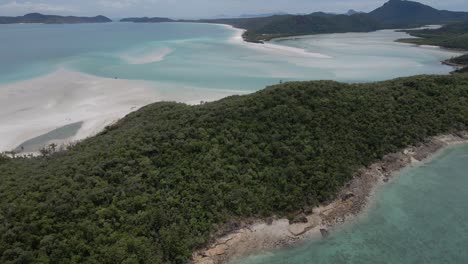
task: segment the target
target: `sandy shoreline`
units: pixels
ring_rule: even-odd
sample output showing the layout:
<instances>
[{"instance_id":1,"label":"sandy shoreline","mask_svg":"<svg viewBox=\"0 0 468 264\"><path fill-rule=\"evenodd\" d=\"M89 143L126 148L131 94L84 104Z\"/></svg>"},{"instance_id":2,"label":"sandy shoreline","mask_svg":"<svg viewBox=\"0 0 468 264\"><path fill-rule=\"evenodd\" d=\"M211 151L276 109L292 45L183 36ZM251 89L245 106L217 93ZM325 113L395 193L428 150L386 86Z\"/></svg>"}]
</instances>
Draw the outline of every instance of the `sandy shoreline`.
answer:
<instances>
[{"instance_id":1,"label":"sandy shoreline","mask_svg":"<svg viewBox=\"0 0 468 264\"><path fill-rule=\"evenodd\" d=\"M315 208L305 209L297 214L294 223L286 219L279 219L273 218L265 220L255 219L249 219L239 224L240 228L228 232L229 226L214 235L213 242L207 247L193 253L192 260L194 264L215 264L226 263L250 255L285 247L307 239L319 238L327 235L364 212L372 202L375 192L378 188L391 180L395 173L408 166L417 166L426 162L437 153L452 145L468 143L468 133L464 132L456 135L445 135L432 138L425 143L415 146L408 147L396 153L387 155L380 161L360 170L353 179L340 191L337 199L328 204Z\"/></svg>"},{"instance_id":2,"label":"sandy shoreline","mask_svg":"<svg viewBox=\"0 0 468 264\"><path fill-rule=\"evenodd\" d=\"M101 131L108 125L118 120L131 112L135 111L144 106L159 101L173 101L196 105L202 101L214 101L235 94L241 94L246 93L241 91L203 89L199 87L176 87L170 84L98 77L65 69L60 69L52 73L32 79L8 84L0 85L0 152L13 150L25 141L47 133L58 128L77 122L83 122L82 126L72 138L56 142L65 144L71 142L78 141L94 135Z\"/></svg>"},{"instance_id":3,"label":"sandy shoreline","mask_svg":"<svg viewBox=\"0 0 468 264\"><path fill-rule=\"evenodd\" d=\"M332 57L325 54L317 53L310 52L304 49L279 45L268 42L262 43L264 44L254 43L248 42L244 40L243 35L247 30L243 29L236 28L230 25L220 24L215 24L221 26L222 26L228 29L235 31L233 36L229 39L233 43L240 44L250 48L266 52L273 53L284 56L297 57L304 57L324 59L331 59Z\"/></svg>"}]
</instances>

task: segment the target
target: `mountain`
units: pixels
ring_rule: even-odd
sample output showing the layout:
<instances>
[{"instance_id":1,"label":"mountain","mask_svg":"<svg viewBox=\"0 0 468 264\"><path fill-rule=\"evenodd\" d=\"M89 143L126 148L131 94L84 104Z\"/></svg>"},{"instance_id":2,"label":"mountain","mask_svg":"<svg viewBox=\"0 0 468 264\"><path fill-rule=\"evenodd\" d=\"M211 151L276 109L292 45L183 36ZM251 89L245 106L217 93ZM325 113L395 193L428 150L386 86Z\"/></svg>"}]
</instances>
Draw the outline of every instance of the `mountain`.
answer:
<instances>
[{"instance_id":1,"label":"mountain","mask_svg":"<svg viewBox=\"0 0 468 264\"><path fill-rule=\"evenodd\" d=\"M453 76L419 76L366 84L345 84L327 81L285 83L245 96L234 96L219 101L196 106L164 102L149 105L127 116L95 137L86 140L64 152L46 154L42 157L10 159L0 154L0 263L187 263L193 251L209 243L210 236L225 226L235 229L238 223L235 219L248 219L252 217L288 216L309 206L313 207L334 198L359 169L407 146L420 143L431 136L465 129L468 125L468 78Z\"/></svg>"},{"instance_id":2,"label":"mountain","mask_svg":"<svg viewBox=\"0 0 468 264\"><path fill-rule=\"evenodd\" d=\"M353 9L350 9L350 11L349 9L347 13L344 14L351 16L350 15L360 14L364 14L366 12L357 11Z\"/></svg>"},{"instance_id":3,"label":"mountain","mask_svg":"<svg viewBox=\"0 0 468 264\"><path fill-rule=\"evenodd\" d=\"M247 31L244 35L244 40L252 42L262 42L273 38L280 37L299 35L330 33L355 32L367 32L376 30L380 28L378 21L364 14L358 14L350 16L346 15L337 15L321 12L317 12L307 15L279 15L267 17L255 18L233 19L224 19L206 20L192 21L194 22L215 23L228 24L238 28L246 29Z\"/></svg>"},{"instance_id":4,"label":"mountain","mask_svg":"<svg viewBox=\"0 0 468 264\"><path fill-rule=\"evenodd\" d=\"M120 22L125 22L144 23L155 23L170 22L174 22L176 21L168 18L158 17L156 17L148 18L150 17L145 17L137 18L139 17L135 17L133 18L125 18L120 20Z\"/></svg>"},{"instance_id":5,"label":"mountain","mask_svg":"<svg viewBox=\"0 0 468 264\"><path fill-rule=\"evenodd\" d=\"M268 17L278 15L288 15L288 13L284 12L274 12L276 13L272 13L256 14L243 14L238 17L239 18L249 18L264 17Z\"/></svg>"},{"instance_id":6,"label":"mountain","mask_svg":"<svg viewBox=\"0 0 468 264\"><path fill-rule=\"evenodd\" d=\"M436 24L442 24L459 21L468 20L468 12L457 12L442 10L438 10L432 7L417 2L400 0L390 0L381 7L369 13L370 16L379 21L389 26L397 27L401 26L408 27L415 25Z\"/></svg>"},{"instance_id":7,"label":"mountain","mask_svg":"<svg viewBox=\"0 0 468 264\"><path fill-rule=\"evenodd\" d=\"M444 24L468 20L468 12L457 12L442 10L438 10L429 6L417 2L398 0L390 0L381 7L367 14L352 10L347 13L342 15L319 12L303 15L293 15L281 13L269 16L257 15L243 15L249 17L239 18L227 18L192 20L178 20L172 22L186 22L217 23L230 25L247 30L243 37L247 41L261 43L272 38L301 35L332 33L357 32L367 32L381 29L398 28L407 28L430 24ZM125 19L125 21L140 22L153 22L151 19L146 18L134 19ZM156 18L154 22L170 22L163 19Z\"/></svg>"},{"instance_id":8,"label":"mountain","mask_svg":"<svg viewBox=\"0 0 468 264\"><path fill-rule=\"evenodd\" d=\"M88 17L65 16L51 15L46 15L38 13L31 13L23 16L13 17L0 17L0 24L7 24L28 23L32 23L55 24L66 24L87 23L103 23L112 22L112 20L104 16Z\"/></svg>"}]
</instances>

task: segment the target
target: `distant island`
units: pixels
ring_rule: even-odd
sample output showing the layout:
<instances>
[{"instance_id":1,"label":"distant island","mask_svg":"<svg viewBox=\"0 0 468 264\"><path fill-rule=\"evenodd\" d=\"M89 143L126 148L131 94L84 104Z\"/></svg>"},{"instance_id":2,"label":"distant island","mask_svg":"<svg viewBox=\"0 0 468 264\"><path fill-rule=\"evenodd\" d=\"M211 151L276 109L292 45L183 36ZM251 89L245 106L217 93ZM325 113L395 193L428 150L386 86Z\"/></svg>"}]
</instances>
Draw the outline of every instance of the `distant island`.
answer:
<instances>
[{"instance_id":1,"label":"distant island","mask_svg":"<svg viewBox=\"0 0 468 264\"><path fill-rule=\"evenodd\" d=\"M157 17L142 17L138 18L134 17L136 18L125 18L120 20L121 22L125 22L144 23L154 23L171 22L175 22L177 21L169 18Z\"/></svg>"},{"instance_id":2,"label":"distant island","mask_svg":"<svg viewBox=\"0 0 468 264\"><path fill-rule=\"evenodd\" d=\"M85 17L69 16L47 15L42 14L38 13L31 13L23 16L11 17L6 17L4 16L0 17L0 24L10 24L31 23L54 24L68 24L89 23L103 23L112 22L112 20L106 17L101 15L93 17Z\"/></svg>"},{"instance_id":3,"label":"distant island","mask_svg":"<svg viewBox=\"0 0 468 264\"><path fill-rule=\"evenodd\" d=\"M120 20L123 22L170 22L193 22L226 24L246 30L243 36L246 41L259 43L280 37L329 33L360 32L368 32L382 29L403 28L412 28L430 24L446 24L468 20L468 12L458 12L442 10L438 10L429 6L417 2L398 0L390 0L382 6L369 13L364 13L351 10L345 14L333 14L321 12L317 12L306 15L299 15L281 14L264 17L232 18L192 20L173 20L165 18L142 18L138 19L134 18Z\"/></svg>"}]
</instances>

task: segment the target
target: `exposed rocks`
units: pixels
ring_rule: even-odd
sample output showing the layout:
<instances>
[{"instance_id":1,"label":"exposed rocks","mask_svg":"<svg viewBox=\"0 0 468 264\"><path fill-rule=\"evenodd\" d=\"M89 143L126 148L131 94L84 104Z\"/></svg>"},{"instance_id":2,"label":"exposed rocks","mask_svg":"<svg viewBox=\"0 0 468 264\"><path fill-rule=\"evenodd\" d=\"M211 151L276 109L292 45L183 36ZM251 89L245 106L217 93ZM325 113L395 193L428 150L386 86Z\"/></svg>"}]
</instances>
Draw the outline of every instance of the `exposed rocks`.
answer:
<instances>
[{"instance_id":1,"label":"exposed rocks","mask_svg":"<svg viewBox=\"0 0 468 264\"><path fill-rule=\"evenodd\" d=\"M323 238L327 238L329 235L329 231L326 229L322 229L324 228L320 229L320 232Z\"/></svg>"},{"instance_id":2,"label":"exposed rocks","mask_svg":"<svg viewBox=\"0 0 468 264\"><path fill-rule=\"evenodd\" d=\"M308 221L307 216L303 213L297 216L292 220L289 221L290 224L304 223L308 223Z\"/></svg>"},{"instance_id":3,"label":"exposed rocks","mask_svg":"<svg viewBox=\"0 0 468 264\"><path fill-rule=\"evenodd\" d=\"M342 201L346 201L356 196L355 195L355 194L351 192L348 192L342 196Z\"/></svg>"}]
</instances>

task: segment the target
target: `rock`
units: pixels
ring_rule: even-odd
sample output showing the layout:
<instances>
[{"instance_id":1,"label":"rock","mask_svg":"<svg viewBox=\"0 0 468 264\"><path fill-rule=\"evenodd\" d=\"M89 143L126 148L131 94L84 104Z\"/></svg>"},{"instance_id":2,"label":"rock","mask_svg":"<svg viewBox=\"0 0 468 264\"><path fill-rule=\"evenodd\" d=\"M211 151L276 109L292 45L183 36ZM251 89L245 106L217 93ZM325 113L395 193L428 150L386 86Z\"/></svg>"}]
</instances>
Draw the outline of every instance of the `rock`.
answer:
<instances>
[{"instance_id":1,"label":"rock","mask_svg":"<svg viewBox=\"0 0 468 264\"><path fill-rule=\"evenodd\" d=\"M323 238L327 238L329 235L329 231L326 229L320 229L321 234Z\"/></svg>"},{"instance_id":2,"label":"rock","mask_svg":"<svg viewBox=\"0 0 468 264\"><path fill-rule=\"evenodd\" d=\"M266 224L268 225L272 225L273 223L273 219L274 218L270 217L266 219Z\"/></svg>"},{"instance_id":3,"label":"rock","mask_svg":"<svg viewBox=\"0 0 468 264\"><path fill-rule=\"evenodd\" d=\"M298 236L302 235L307 232L307 227L303 224L294 224L296 225L291 225L288 229L289 232L294 236Z\"/></svg>"},{"instance_id":4,"label":"rock","mask_svg":"<svg viewBox=\"0 0 468 264\"><path fill-rule=\"evenodd\" d=\"M303 210L304 214L309 215L313 214L313 207L307 206L303 208Z\"/></svg>"},{"instance_id":5,"label":"rock","mask_svg":"<svg viewBox=\"0 0 468 264\"><path fill-rule=\"evenodd\" d=\"M351 192L350 192L346 193L346 194L342 196L342 201L346 201L356 196L355 195L355 194Z\"/></svg>"},{"instance_id":6,"label":"rock","mask_svg":"<svg viewBox=\"0 0 468 264\"><path fill-rule=\"evenodd\" d=\"M301 215L296 216L294 219L289 221L289 223L290 225L300 223L308 223L308 220L305 214L301 214Z\"/></svg>"},{"instance_id":7,"label":"rock","mask_svg":"<svg viewBox=\"0 0 468 264\"><path fill-rule=\"evenodd\" d=\"M386 183L390 182L389 181L389 178L386 177L382 180Z\"/></svg>"},{"instance_id":8,"label":"rock","mask_svg":"<svg viewBox=\"0 0 468 264\"><path fill-rule=\"evenodd\" d=\"M224 255L226 251L228 248L228 246L224 244L220 244L210 249L205 253L206 255L211 257L214 256Z\"/></svg>"}]
</instances>

